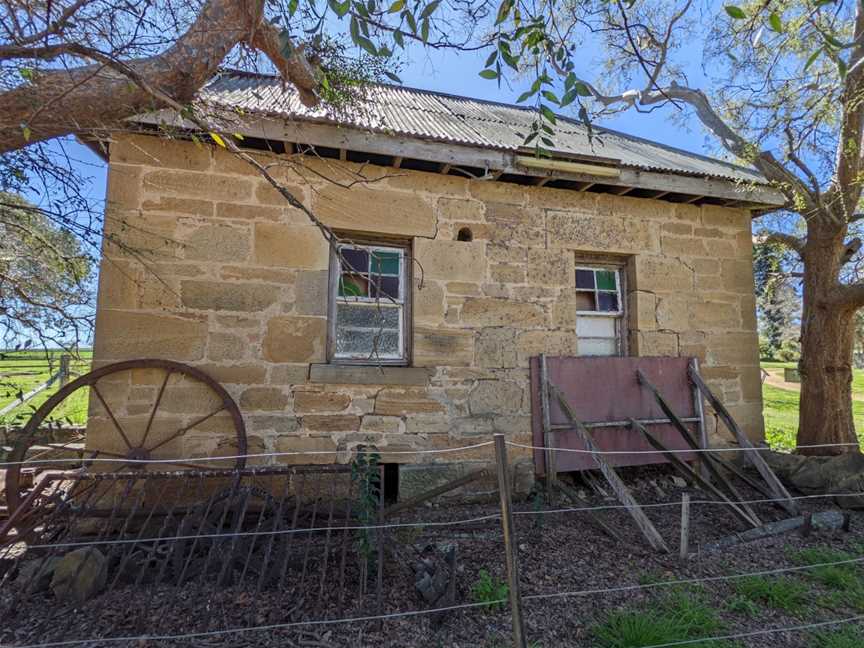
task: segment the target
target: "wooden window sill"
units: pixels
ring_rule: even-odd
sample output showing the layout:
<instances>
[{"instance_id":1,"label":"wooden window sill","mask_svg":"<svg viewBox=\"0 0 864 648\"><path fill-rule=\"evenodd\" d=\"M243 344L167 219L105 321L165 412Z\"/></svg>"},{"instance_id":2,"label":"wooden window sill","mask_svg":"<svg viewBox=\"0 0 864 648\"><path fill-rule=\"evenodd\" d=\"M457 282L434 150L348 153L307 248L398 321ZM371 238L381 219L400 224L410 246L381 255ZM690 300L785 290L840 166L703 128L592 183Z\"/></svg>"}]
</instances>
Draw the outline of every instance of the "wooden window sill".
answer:
<instances>
[{"instance_id":1,"label":"wooden window sill","mask_svg":"<svg viewBox=\"0 0 864 648\"><path fill-rule=\"evenodd\" d=\"M352 384L377 385L427 386L432 370L421 367L344 365L336 364L311 364L310 369L310 383Z\"/></svg>"}]
</instances>

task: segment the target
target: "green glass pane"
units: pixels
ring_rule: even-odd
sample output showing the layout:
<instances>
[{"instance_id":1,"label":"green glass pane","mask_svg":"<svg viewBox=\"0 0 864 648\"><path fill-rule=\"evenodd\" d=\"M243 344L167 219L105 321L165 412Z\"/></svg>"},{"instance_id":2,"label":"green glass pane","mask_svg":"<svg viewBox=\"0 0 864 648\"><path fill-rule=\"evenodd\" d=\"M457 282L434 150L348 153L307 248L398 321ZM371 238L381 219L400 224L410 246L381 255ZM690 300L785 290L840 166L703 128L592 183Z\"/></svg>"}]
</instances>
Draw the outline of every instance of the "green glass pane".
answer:
<instances>
[{"instance_id":1,"label":"green glass pane","mask_svg":"<svg viewBox=\"0 0 864 648\"><path fill-rule=\"evenodd\" d=\"M345 297L361 297L368 296L368 280L361 276L344 274L340 277L339 286L339 295Z\"/></svg>"},{"instance_id":2,"label":"green glass pane","mask_svg":"<svg viewBox=\"0 0 864 648\"><path fill-rule=\"evenodd\" d=\"M615 290L616 286L615 273L612 271L596 271L597 288L601 290Z\"/></svg>"},{"instance_id":3,"label":"green glass pane","mask_svg":"<svg viewBox=\"0 0 864 648\"><path fill-rule=\"evenodd\" d=\"M372 254L371 273L374 274L395 275L399 275L399 258L400 256L398 252L387 252L377 251Z\"/></svg>"}]
</instances>

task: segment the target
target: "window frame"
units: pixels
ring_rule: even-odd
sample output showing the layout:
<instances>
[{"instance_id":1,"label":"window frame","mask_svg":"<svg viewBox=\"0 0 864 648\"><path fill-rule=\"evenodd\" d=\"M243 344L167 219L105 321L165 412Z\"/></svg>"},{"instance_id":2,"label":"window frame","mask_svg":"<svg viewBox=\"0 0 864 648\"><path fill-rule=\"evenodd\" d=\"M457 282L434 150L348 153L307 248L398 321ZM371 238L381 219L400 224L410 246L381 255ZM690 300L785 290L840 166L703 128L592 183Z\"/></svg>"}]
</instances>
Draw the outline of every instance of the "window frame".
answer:
<instances>
[{"instance_id":1,"label":"window frame","mask_svg":"<svg viewBox=\"0 0 864 648\"><path fill-rule=\"evenodd\" d=\"M626 261L577 259L573 271L573 286L574 294L581 292L591 292L576 287L576 272L580 270L598 271L610 271L614 273L615 277L618 302L618 311L593 311L575 310L576 322L574 328L574 333L577 339L577 351L579 339L592 340L607 340L611 338L595 336L580 336L578 332L578 321L580 317L613 319L615 329L615 354L595 357L626 357L629 353L629 326L627 304ZM596 295L598 291L595 277L595 286L594 291L596 305Z\"/></svg>"},{"instance_id":2,"label":"window frame","mask_svg":"<svg viewBox=\"0 0 864 648\"><path fill-rule=\"evenodd\" d=\"M412 251L410 241L350 236L345 236L330 246L329 277L328 285L327 362L336 365L371 366L410 366L413 343L412 322L413 281L412 276ZM341 303L389 304L384 308L398 308L386 299L362 298L348 298L339 295L339 286L342 273L342 265L336 250L341 247L363 248L371 252L375 250L401 252L401 263L399 275L402 290L400 310L401 358L387 358L365 357L361 358L339 357L336 352L337 306Z\"/></svg>"}]
</instances>

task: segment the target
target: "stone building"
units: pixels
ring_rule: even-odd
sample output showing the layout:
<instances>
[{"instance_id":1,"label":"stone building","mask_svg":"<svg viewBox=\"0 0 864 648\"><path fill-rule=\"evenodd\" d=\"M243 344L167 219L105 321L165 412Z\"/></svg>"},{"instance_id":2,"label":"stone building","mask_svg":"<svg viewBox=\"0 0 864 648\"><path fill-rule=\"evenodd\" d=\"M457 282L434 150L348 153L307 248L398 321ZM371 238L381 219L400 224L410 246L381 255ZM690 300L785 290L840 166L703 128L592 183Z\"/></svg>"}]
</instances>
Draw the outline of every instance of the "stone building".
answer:
<instances>
[{"instance_id":1,"label":"stone building","mask_svg":"<svg viewBox=\"0 0 864 648\"><path fill-rule=\"evenodd\" d=\"M535 115L520 108L402 88L380 87L372 91L366 110L345 118L306 110L276 79L226 72L202 92L204 102L243 110L242 144L346 242L333 249L303 211L290 207L256 170L215 145L161 136L156 124L174 119L168 114L142 116L138 132L115 135L110 142L105 245L100 278L94 356L97 364L142 357L169 358L199 367L223 384L238 402L245 418L250 453L310 451L322 453L284 461L332 461L361 442L378 446L386 463L421 464L431 458L403 452L466 446L502 431L515 441L530 441L529 358L542 352L553 355L626 354L696 356L710 384L754 440L763 436L751 250L751 218L782 201L753 171L639 139L561 119L550 159L520 148ZM171 451L188 457L230 452L231 442L212 421L171 444ZM141 418L159 380L141 371L123 390L125 419ZM198 405L192 391L165 411L192 417ZM93 412L89 443L111 432L105 417Z\"/></svg>"}]
</instances>

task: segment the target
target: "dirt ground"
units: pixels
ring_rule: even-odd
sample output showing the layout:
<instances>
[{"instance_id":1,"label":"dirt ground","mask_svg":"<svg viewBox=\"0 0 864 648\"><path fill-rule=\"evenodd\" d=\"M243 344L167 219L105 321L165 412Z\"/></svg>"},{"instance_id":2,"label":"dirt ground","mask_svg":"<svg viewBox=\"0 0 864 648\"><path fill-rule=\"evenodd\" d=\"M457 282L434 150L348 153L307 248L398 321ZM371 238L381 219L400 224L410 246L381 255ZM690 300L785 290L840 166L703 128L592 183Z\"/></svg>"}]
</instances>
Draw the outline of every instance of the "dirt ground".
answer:
<instances>
[{"instance_id":1,"label":"dirt ground","mask_svg":"<svg viewBox=\"0 0 864 648\"><path fill-rule=\"evenodd\" d=\"M0 627L0 646L26 646L85 640L89 646L352 646L496 648L512 645L508 606L470 608L434 615L396 616L387 619L230 632L224 630L382 614L397 615L429 608L415 591L413 566L425 547L456 545L458 558L456 604L476 603L474 588L484 570L497 580L506 577L500 522L488 519L473 523L388 529L380 602L372 574L365 597L355 591L341 610L326 604L314 611L304 607L305 593L330 587L325 574L279 591L264 591L256 596L240 587L201 586L115 589L75 608L59 605L49 593L19 598L13 584L0 589L0 610L5 616ZM653 610L672 589L665 581L712 578L795 566L794 553L806 547L826 547L864 556L864 513L852 513L851 532L794 533L740 545L715 553L699 553L684 562L677 557L682 489L674 485L666 468L646 468L626 473L626 480L673 552L663 555L648 548L629 516L615 501L586 489L589 506L608 507L595 513L621 536L621 541L611 539L583 512L561 511L574 505L566 501L547 502L539 497L517 503L515 521L526 633L531 648L611 646L598 638L597 627L616 610ZM743 614L729 603L739 599L734 581L719 580L677 586L673 589L703 600L716 611L723 625L718 634L740 633L855 616L864 613L859 599L838 595L803 571L789 575L807 587L806 603L792 611L760 604L753 614ZM691 550L698 552L701 546L745 528L723 504L707 503L704 493L692 491ZM495 503L464 505L439 502L398 518L396 523L451 522L497 514ZM810 631L772 633L731 642L701 643L703 647L802 648L816 645ZM753 506L765 523L789 516L767 503ZM802 500L802 509L813 512L835 508L831 500ZM212 631L212 635L178 639L138 637ZM850 564L840 568L864 574L860 565ZM105 637L137 637L126 641L105 641ZM760 495L742 489L744 497L758 499ZM629 587L616 593L596 591ZM566 592L584 592L568 596L556 596Z\"/></svg>"}]
</instances>

